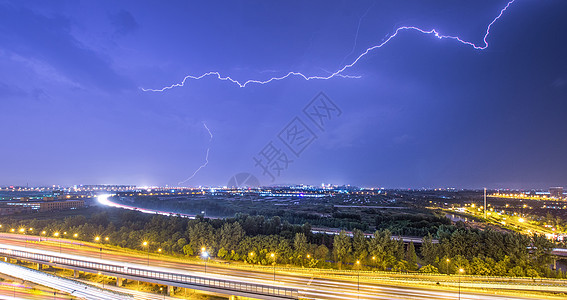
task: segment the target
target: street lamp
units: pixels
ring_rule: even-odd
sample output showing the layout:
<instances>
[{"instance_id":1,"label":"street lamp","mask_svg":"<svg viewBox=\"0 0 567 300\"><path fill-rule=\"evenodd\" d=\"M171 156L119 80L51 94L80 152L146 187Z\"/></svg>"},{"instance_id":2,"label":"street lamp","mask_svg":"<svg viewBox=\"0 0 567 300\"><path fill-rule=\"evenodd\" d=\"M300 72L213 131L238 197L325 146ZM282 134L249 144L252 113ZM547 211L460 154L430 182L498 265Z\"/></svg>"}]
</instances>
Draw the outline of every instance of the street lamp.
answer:
<instances>
[{"instance_id":1,"label":"street lamp","mask_svg":"<svg viewBox=\"0 0 567 300\"><path fill-rule=\"evenodd\" d=\"M276 262L276 257L275 253L271 253L270 256L272 258L273 262L273 268L274 266L273 273L273 280L275 281L276 276L275 278Z\"/></svg>"},{"instance_id":2,"label":"street lamp","mask_svg":"<svg viewBox=\"0 0 567 300\"><path fill-rule=\"evenodd\" d=\"M465 269L461 268L459 270L459 277L458 275L459 279L459 300L460 300L461 288L461 277L460 279L462 272L463 274L464 270Z\"/></svg>"},{"instance_id":3,"label":"street lamp","mask_svg":"<svg viewBox=\"0 0 567 300\"><path fill-rule=\"evenodd\" d=\"M205 261L205 273L207 273L207 261L209 257L209 253L206 251L206 247L202 247L201 250L201 256Z\"/></svg>"},{"instance_id":4,"label":"street lamp","mask_svg":"<svg viewBox=\"0 0 567 300\"><path fill-rule=\"evenodd\" d=\"M145 241L141 244L145 247L147 247L147 264L149 267L149 243L146 241Z\"/></svg>"},{"instance_id":5,"label":"street lamp","mask_svg":"<svg viewBox=\"0 0 567 300\"><path fill-rule=\"evenodd\" d=\"M357 276L357 285L358 299L360 296L360 260L356 260L356 264L358 269Z\"/></svg>"},{"instance_id":6,"label":"street lamp","mask_svg":"<svg viewBox=\"0 0 567 300\"><path fill-rule=\"evenodd\" d=\"M449 276L449 265L450 259L448 258L446 259L447 267L447 273Z\"/></svg>"},{"instance_id":7,"label":"street lamp","mask_svg":"<svg viewBox=\"0 0 567 300\"><path fill-rule=\"evenodd\" d=\"M19 231L21 235L22 233L25 237L25 247L27 247L27 235L25 233L25 228L20 228Z\"/></svg>"},{"instance_id":8,"label":"street lamp","mask_svg":"<svg viewBox=\"0 0 567 300\"><path fill-rule=\"evenodd\" d=\"M59 244L59 251L61 254L61 241L60 234L59 232L55 232L54 235L54 236L58 238Z\"/></svg>"}]
</instances>

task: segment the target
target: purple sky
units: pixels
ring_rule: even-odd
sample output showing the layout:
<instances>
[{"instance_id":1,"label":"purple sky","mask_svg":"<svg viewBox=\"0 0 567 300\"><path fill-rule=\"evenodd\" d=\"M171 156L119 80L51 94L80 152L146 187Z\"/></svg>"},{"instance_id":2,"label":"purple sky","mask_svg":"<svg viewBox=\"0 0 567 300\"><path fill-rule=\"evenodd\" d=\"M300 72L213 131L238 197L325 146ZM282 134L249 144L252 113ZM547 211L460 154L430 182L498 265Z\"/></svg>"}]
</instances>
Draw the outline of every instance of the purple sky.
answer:
<instances>
[{"instance_id":1,"label":"purple sky","mask_svg":"<svg viewBox=\"0 0 567 300\"><path fill-rule=\"evenodd\" d=\"M306 81L296 76L262 85L254 84L243 87L211 77L187 81L184 86L160 92L143 92L141 88L160 88L179 82L186 76L215 71L240 81L269 79L294 71L311 76L326 76L350 63L367 48L381 43L400 26L415 26L481 44L487 26L508 2L502 1L391 1L387 3L364 1L250 1L246 2L132 1L0 1L0 126L3 130L0 145L0 185L103 184L172 185L189 178L203 163L209 148L208 164L183 185L225 185L235 173L252 172L264 185L275 183L331 183L382 187L543 188L567 185L567 37L566 0L517 0L492 27L487 50L477 50L455 41L411 31L401 32L385 46L366 55L343 74L361 77ZM293 154L277 135L297 116L317 137L298 155ZM321 131L301 110L322 91L342 112L327 122ZM253 160L270 141L292 161L271 180ZM203 121L214 135L211 141Z\"/></svg>"}]
</instances>

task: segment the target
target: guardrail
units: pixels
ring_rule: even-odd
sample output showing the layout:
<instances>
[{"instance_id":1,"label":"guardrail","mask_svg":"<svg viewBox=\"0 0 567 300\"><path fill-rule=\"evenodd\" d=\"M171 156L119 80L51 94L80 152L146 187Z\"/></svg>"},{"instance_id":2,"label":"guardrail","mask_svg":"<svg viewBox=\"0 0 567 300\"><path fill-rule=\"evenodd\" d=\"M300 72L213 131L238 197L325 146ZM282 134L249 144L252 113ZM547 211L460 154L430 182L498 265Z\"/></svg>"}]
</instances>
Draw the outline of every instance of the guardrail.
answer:
<instances>
[{"instance_id":1,"label":"guardrail","mask_svg":"<svg viewBox=\"0 0 567 300\"><path fill-rule=\"evenodd\" d=\"M118 277L135 277L166 282L170 286L189 285L196 289L200 287L211 289L222 290L228 293L235 292L260 296L268 296L264 298L299 299L298 293L297 289L234 281L221 279L202 277L191 275L161 271L143 269L138 267L107 263L96 262L44 254L14 249L4 248L0 248L0 255L17 259L27 260L48 265L56 264L60 266L72 269L80 268L106 272Z\"/></svg>"}]
</instances>

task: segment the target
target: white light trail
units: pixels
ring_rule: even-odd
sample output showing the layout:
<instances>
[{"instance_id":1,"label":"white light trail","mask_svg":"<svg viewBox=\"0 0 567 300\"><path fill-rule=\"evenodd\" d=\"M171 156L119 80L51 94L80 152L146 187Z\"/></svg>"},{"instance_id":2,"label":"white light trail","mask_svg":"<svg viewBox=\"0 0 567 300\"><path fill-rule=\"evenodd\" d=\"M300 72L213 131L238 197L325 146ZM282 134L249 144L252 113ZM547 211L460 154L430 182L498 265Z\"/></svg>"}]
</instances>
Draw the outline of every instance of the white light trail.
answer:
<instances>
[{"instance_id":1,"label":"white light trail","mask_svg":"<svg viewBox=\"0 0 567 300\"><path fill-rule=\"evenodd\" d=\"M131 206L121 204L110 201L108 198L114 196L109 194L105 194L103 195L97 195L97 199L100 204L111 207L119 208L136 211L143 213L150 214L157 214L167 216L179 216L184 218L195 219L195 215L184 214L180 213L162 211L142 208Z\"/></svg>"},{"instance_id":2,"label":"white light trail","mask_svg":"<svg viewBox=\"0 0 567 300\"><path fill-rule=\"evenodd\" d=\"M470 46L476 50L484 50L488 47L488 43L487 39L490 33L490 30L493 24L502 17L504 13L516 0L511 0L506 5L494 19L488 25L483 39L484 45L478 45L473 42L464 40L458 36L444 35L435 29L428 30L412 26L405 26L399 27L381 43L366 49L363 53L358 56L353 62L344 66L331 74L327 76L308 76L300 72L290 71L285 75L264 80L249 79L249 80L242 82L229 76L223 76L217 71L208 72L201 75L188 75L184 77L182 81L159 89L152 89L140 88L145 92L161 92L178 87L183 87L188 79L199 80L211 76L215 77L222 81L228 81L238 85L239 87L243 88L250 84L267 84L275 81L279 81L287 78L293 76L302 78L307 81L312 80L328 80L335 77L352 78L360 78L360 76L345 75L341 74L348 69L354 66L365 56L371 52L384 46L397 36L401 31L416 31L423 34L432 35L439 39L448 39L453 40L465 45Z\"/></svg>"}]
</instances>

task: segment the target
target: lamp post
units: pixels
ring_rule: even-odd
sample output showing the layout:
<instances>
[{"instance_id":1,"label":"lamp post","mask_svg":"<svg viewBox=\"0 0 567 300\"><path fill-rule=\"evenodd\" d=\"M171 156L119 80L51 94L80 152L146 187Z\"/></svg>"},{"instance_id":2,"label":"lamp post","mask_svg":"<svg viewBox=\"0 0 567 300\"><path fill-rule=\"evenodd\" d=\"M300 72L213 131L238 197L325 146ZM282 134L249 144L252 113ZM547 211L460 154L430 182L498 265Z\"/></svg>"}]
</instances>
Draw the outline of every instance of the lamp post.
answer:
<instances>
[{"instance_id":1,"label":"lamp post","mask_svg":"<svg viewBox=\"0 0 567 300\"><path fill-rule=\"evenodd\" d=\"M459 279L459 300L461 299L461 275L464 271L463 267L462 269L461 267L459 270L459 277L458 275Z\"/></svg>"},{"instance_id":2,"label":"lamp post","mask_svg":"<svg viewBox=\"0 0 567 300\"><path fill-rule=\"evenodd\" d=\"M276 265L276 261L274 252L273 254L272 252L271 256L273 260L273 279L275 282Z\"/></svg>"},{"instance_id":3,"label":"lamp post","mask_svg":"<svg viewBox=\"0 0 567 300\"><path fill-rule=\"evenodd\" d=\"M19 231L21 235L22 233L25 237L25 247L27 247L27 234L26 236L25 228L20 228Z\"/></svg>"},{"instance_id":4,"label":"lamp post","mask_svg":"<svg viewBox=\"0 0 567 300\"><path fill-rule=\"evenodd\" d=\"M145 247L147 247L147 264L149 267L149 243L146 241L145 241L141 244Z\"/></svg>"},{"instance_id":5,"label":"lamp post","mask_svg":"<svg viewBox=\"0 0 567 300\"><path fill-rule=\"evenodd\" d=\"M446 259L447 271L448 276L449 274L449 265L450 259L448 258Z\"/></svg>"},{"instance_id":6,"label":"lamp post","mask_svg":"<svg viewBox=\"0 0 567 300\"><path fill-rule=\"evenodd\" d=\"M142 244L142 246L147 247L148 253L148 267L150 264L150 243L149 243L146 241L145 240Z\"/></svg>"},{"instance_id":7,"label":"lamp post","mask_svg":"<svg viewBox=\"0 0 567 300\"><path fill-rule=\"evenodd\" d=\"M205 273L207 273L207 261L209 257L209 253L206 251L206 247L202 247L201 250L201 256L205 261Z\"/></svg>"},{"instance_id":8,"label":"lamp post","mask_svg":"<svg viewBox=\"0 0 567 300\"><path fill-rule=\"evenodd\" d=\"M357 270L358 268L357 277L357 288L358 298L360 298L360 260L356 260Z\"/></svg>"},{"instance_id":9,"label":"lamp post","mask_svg":"<svg viewBox=\"0 0 567 300\"><path fill-rule=\"evenodd\" d=\"M54 236L58 238L59 244L59 251L61 254L61 241L60 234L59 232L55 232L54 235Z\"/></svg>"}]
</instances>

